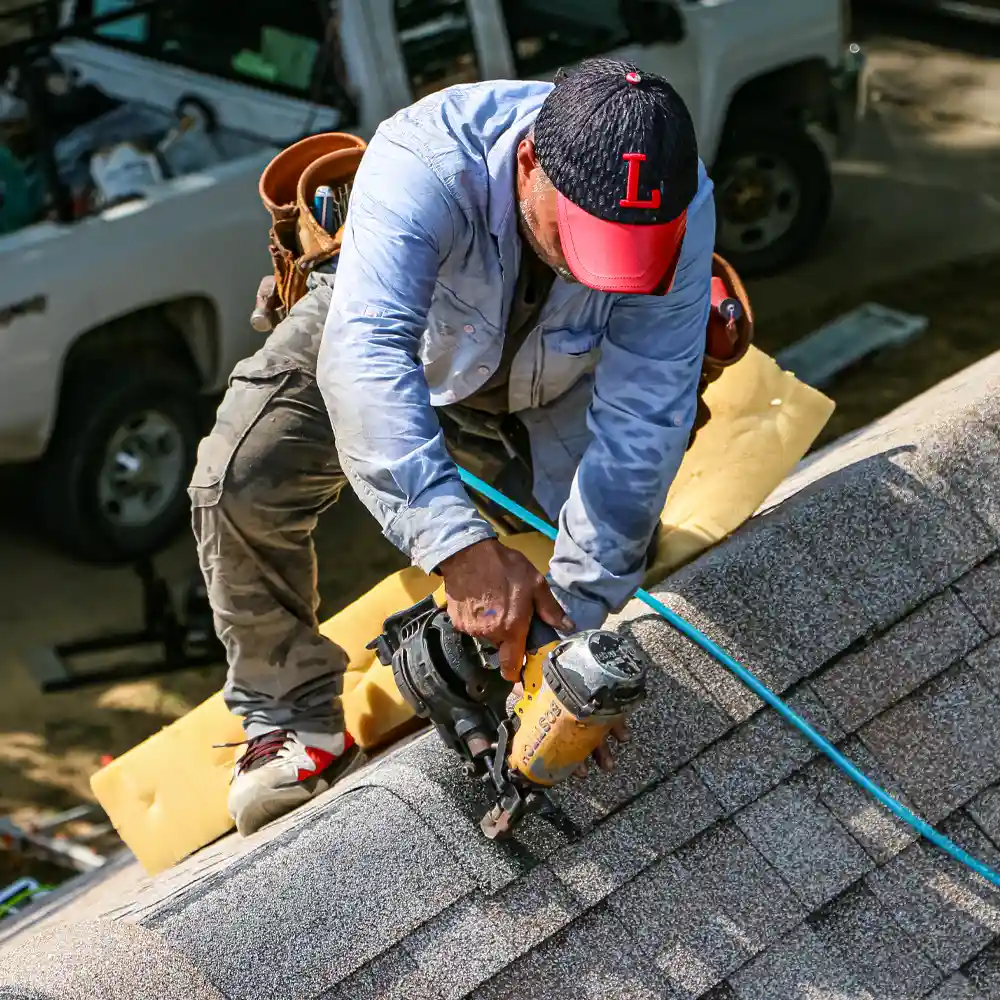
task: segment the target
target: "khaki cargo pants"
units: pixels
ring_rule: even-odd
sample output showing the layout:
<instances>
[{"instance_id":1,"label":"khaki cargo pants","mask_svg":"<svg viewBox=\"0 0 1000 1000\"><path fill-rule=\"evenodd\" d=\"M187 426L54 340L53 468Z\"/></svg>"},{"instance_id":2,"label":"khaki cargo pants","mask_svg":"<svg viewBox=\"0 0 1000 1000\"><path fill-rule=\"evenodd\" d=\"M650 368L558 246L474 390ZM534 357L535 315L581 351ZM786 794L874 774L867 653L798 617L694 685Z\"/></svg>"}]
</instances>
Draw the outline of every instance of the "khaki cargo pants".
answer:
<instances>
[{"instance_id":1,"label":"khaki cargo pants","mask_svg":"<svg viewBox=\"0 0 1000 1000\"><path fill-rule=\"evenodd\" d=\"M338 731L344 726L339 704L346 662L344 650L318 633L317 561L312 538L319 516L333 504L347 481L340 467L330 420L315 378L318 350L332 295L332 278L317 273L310 277L311 288L268 337L261 350L235 367L213 428L200 445L189 491L197 549L217 632L227 651L228 673L223 695L230 710L243 718L248 737L276 728L291 728L304 733ZM451 454L468 469L494 483L510 460L477 437L474 444L447 419L442 421Z\"/></svg>"}]
</instances>

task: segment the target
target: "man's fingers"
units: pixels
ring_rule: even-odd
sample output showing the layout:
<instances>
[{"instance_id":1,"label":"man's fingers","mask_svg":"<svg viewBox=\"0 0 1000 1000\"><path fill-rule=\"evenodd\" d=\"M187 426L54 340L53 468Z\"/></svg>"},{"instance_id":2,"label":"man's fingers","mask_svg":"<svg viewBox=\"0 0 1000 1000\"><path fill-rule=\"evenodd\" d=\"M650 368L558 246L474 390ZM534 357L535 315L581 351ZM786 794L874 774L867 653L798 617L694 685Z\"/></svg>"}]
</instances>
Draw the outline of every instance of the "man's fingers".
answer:
<instances>
[{"instance_id":1,"label":"man's fingers","mask_svg":"<svg viewBox=\"0 0 1000 1000\"><path fill-rule=\"evenodd\" d=\"M509 639L501 643L499 647L499 659L501 675L506 681L515 682L520 680L524 664L525 648L524 639L521 637L520 641Z\"/></svg>"},{"instance_id":2,"label":"man's fingers","mask_svg":"<svg viewBox=\"0 0 1000 1000\"><path fill-rule=\"evenodd\" d=\"M626 743L630 741L631 737L631 733L626 722L624 720L611 727L610 733L618 743Z\"/></svg>"},{"instance_id":3,"label":"man's fingers","mask_svg":"<svg viewBox=\"0 0 1000 1000\"><path fill-rule=\"evenodd\" d=\"M567 633L575 631L575 626L551 591L547 582L543 579L534 592L534 605L535 611L544 622L560 632Z\"/></svg>"},{"instance_id":4,"label":"man's fingers","mask_svg":"<svg viewBox=\"0 0 1000 1000\"><path fill-rule=\"evenodd\" d=\"M601 770L606 772L611 771L614 767L614 760L607 742L604 742L595 750L593 756L598 766Z\"/></svg>"}]
</instances>

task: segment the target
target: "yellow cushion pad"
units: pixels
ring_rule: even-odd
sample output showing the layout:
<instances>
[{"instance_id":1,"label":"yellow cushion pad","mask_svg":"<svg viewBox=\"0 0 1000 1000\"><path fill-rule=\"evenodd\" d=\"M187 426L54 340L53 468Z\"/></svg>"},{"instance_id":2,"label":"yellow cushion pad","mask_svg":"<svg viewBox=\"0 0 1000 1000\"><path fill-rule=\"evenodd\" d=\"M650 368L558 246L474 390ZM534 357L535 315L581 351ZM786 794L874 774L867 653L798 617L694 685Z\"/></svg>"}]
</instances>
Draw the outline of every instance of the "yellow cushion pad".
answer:
<instances>
[{"instance_id":1,"label":"yellow cushion pad","mask_svg":"<svg viewBox=\"0 0 1000 1000\"><path fill-rule=\"evenodd\" d=\"M772 359L754 348L706 389L705 399L712 416L686 455L661 515L663 528L655 562L646 579L647 586L664 578L671 570L721 540L748 519L809 448L833 412L833 402L780 369ZM237 749L213 749L213 744L242 740L242 727L218 694L106 766L91 778L92 790L122 838L149 874L160 872L232 829L225 800ZM394 685L391 669L380 664L366 645L380 633L384 618L432 594L443 604L443 581L412 567L391 575L322 625L321 632L345 648L349 659L343 698L346 726L360 746L370 750L390 742L414 716ZM536 532L502 536L502 542L525 553L542 572L547 567L553 543Z\"/></svg>"}]
</instances>

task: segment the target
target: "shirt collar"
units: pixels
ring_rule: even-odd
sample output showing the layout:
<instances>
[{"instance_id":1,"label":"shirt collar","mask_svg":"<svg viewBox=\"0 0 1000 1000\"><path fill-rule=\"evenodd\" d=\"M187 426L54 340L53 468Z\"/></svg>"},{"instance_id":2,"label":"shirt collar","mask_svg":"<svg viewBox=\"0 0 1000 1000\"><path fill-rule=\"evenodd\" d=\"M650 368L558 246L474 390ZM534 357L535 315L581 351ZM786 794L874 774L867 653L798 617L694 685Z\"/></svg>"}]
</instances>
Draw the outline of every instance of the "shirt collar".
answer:
<instances>
[{"instance_id":1,"label":"shirt collar","mask_svg":"<svg viewBox=\"0 0 1000 1000\"><path fill-rule=\"evenodd\" d=\"M488 151L486 161L489 181L488 222L491 234L498 238L508 236L512 227L516 228L515 202L516 198L515 183L517 164L517 148L529 131L536 118L541 105L541 100L527 102L527 107L496 140Z\"/></svg>"}]
</instances>

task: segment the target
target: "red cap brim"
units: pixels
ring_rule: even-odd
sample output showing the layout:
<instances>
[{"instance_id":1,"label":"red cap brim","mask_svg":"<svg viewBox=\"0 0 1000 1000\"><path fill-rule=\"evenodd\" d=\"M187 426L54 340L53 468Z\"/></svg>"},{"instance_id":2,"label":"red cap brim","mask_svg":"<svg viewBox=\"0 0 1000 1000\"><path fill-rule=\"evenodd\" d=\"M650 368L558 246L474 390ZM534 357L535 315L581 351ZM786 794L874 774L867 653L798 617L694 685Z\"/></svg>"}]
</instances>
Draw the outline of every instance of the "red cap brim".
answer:
<instances>
[{"instance_id":1,"label":"red cap brim","mask_svg":"<svg viewBox=\"0 0 1000 1000\"><path fill-rule=\"evenodd\" d=\"M594 290L615 293L650 294L666 294L672 285L686 228L686 211L668 223L657 225L635 225L604 221L587 213L557 192L559 232L563 251L570 269L580 282Z\"/></svg>"}]
</instances>

